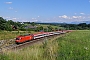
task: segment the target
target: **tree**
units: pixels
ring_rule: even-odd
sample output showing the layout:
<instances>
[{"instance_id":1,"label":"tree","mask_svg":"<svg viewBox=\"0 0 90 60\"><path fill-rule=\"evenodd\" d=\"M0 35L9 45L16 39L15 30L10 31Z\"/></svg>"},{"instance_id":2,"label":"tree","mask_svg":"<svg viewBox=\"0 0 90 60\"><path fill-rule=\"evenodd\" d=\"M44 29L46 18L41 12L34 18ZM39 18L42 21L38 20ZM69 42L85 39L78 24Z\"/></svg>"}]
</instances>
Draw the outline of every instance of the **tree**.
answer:
<instances>
[{"instance_id":1,"label":"tree","mask_svg":"<svg viewBox=\"0 0 90 60\"><path fill-rule=\"evenodd\" d=\"M7 21L1 17L0 18L0 30L5 30L6 28L6 23Z\"/></svg>"},{"instance_id":2,"label":"tree","mask_svg":"<svg viewBox=\"0 0 90 60\"><path fill-rule=\"evenodd\" d=\"M17 27L21 27L23 25L17 22L15 22L11 20L6 21L6 20L1 17L0 18L0 30L10 30L11 32L12 28L18 29L17 28Z\"/></svg>"},{"instance_id":3,"label":"tree","mask_svg":"<svg viewBox=\"0 0 90 60\"><path fill-rule=\"evenodd\" d=\"M83 30L84 28L85 30L88 25L85 23L81 23L77 25L80 26Z\"/></svg>"},{"instance_id":4,"label":"tree","mask_svg":"<svg viewBox=\"0 0 90 60\"><path fill-rule=\"evenodd\" d=\"M47 26L48 30L48 31L52 31L53 30L52 26Z\"/></svg>"},{"instance_id":5,"label":"tree","mask_svg":"<svg viewBox=\"0 0 90 60\"><path fill-rule=\"evenodd\" d=\"M40 31L43 31L43 27L41 26L39 27Z\"/></svg>"},{"instance_id":6,"label":"tree","mask_svg":"<svg viewBox=\"0 0 90 60\"><path fill-rule=\"evenodd\" d=\"M35 22L32 22L31 25L34 26L35 26Z\"/></svg>"},{"instance_id":7,"label":"tree","mask_svg":"<svg viewBox=\"0 0 90 60\"><path fill-rule=\"evenodd\" d=\"M6 20L1 17L0 18L0 24L8 22Z\"/></svg>"},{"instance_id":8,"label":"tree","mask_svg":"<svg viewBox=\"0 0 90 60\"><path fill-rule=\"evenodd\" d=\"M11 21L13 20L8 20L7 23L11 25L15 25L15 22Z\"/></svg>"}]
</instances>

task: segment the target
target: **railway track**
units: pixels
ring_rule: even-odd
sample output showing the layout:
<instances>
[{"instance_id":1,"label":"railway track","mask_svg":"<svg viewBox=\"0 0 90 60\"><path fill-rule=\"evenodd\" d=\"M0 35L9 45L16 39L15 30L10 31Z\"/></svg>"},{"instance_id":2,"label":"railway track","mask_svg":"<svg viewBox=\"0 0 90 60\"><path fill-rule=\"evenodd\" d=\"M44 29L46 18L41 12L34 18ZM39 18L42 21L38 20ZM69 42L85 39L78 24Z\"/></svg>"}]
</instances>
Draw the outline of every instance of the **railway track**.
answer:
<instances>
[{"instance_id":1,"label":"railway track","mask_svg":"<svg viewBox=\"0 0 90 60\"><path fill-rule=\"evenodd\" d=\"M21 44L11 44L11 45L0 48L0 53L3 53L4 51L13 50L21 49L22 48L27 47L37 42L42 42L50 38L50 39L54 37L62 35L62 34L58 35L55 35L51 36L38 39L29 41ZM65 34L64 32L63 34Z\"/></svg>"}]
</instances>

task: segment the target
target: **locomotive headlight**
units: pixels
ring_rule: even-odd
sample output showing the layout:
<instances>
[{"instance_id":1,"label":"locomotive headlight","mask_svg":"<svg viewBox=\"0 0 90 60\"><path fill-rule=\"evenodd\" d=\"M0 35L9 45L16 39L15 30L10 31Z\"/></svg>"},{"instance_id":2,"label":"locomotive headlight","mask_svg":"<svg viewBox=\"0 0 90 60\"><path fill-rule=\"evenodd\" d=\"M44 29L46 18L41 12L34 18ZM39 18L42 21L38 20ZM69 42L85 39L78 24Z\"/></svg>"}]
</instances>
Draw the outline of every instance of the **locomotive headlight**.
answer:
<instances>
[{"instance_id":1,"label":"locomotive headlight","mask_svg":"<svg viewBox=\"0 0 90 60\"><path fill-rule=\"evenodd\" d=\"M30 38L31 40L31 37Z\"/></svg>"}]
</instances>

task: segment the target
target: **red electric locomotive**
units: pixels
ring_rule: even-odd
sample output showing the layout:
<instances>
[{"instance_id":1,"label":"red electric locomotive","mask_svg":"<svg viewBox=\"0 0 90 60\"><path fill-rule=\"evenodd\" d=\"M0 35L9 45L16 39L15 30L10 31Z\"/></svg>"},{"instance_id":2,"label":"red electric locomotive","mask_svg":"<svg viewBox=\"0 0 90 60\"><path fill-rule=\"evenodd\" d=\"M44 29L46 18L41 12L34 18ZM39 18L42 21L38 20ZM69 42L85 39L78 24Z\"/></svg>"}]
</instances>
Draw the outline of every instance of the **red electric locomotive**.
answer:
<instances>
[{"instance_id":1,"label":"red electric locomotive","mask_svg":"<svg viewBox=\"0 0 90 60\"><path fill-rule=\"evenodd\" d=\"M21 35L17 37L16 38L15 42L17 43L21 43L32 40L34 37L34 35L32 34L27 34L25 35Z\"/></svg>"},{"instance_id":2,"label":"red electric locomotive","mask_svg":"<svg viewBox=\"0 0 90 60\"><path fill-rule=\"evenodd\" d=\"M21 43L35 39L39 38L44 37L43 34L45 32L39 32L36 34L31 34L21 35L17 37L16 38L15 42L17 43L15 44Z\"/></svg>"}]
</instances>

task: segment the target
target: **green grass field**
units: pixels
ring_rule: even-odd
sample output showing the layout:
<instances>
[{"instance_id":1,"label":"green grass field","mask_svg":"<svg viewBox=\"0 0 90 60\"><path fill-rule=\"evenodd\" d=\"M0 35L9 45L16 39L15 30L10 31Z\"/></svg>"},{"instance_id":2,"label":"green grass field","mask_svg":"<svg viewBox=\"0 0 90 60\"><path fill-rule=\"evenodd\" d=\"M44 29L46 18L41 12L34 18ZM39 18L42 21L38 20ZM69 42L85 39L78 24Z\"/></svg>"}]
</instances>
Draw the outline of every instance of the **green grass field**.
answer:
<instances>
[{"instance_id":1,"label":"green grass field","mask_svg":"<svg viewBox=\"0 0 90 60\"><path fill-rule=\"evenodd\" d=\"M49 25L39 24L37 25L38 27L42 26L43 28L47 28L47 26L51 26L53 28L65 29L65 28L57 26L51 25Z\"/></svg>"},{"instance_id":2,"label":"green grass field","mask_svg":"<svg viewBox=\"0 0 90 60\"><path fill-rule=\"evenodd\" d=\"M90 60L90 36L89 38L90 34L90 31L88 30L78 30L80 31L76 31L66 34L67 35L59 38L55 37L52 37L54 38L50 40L50 39L45 40L42 44L42 42L37 44L37 43L29 47L25 48L21 49L23 50L10 51L6 52L2 55L0 55L0 60Z\"/></svg>"},{"instance_id":3,"label":"green grass field","mask_svg":"<svg viewBox=\"0 0 90 60\"><path fill-rule=\"evenodd\" d=\"M90 31L88 30L84 30L86 31L76 31L69 34L65 37L59 38L58 40L59 48L58 52L58 56L57 60L90 60Z\"/></svg>"}]
</instances>

